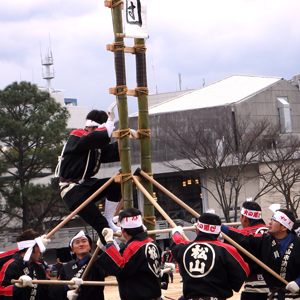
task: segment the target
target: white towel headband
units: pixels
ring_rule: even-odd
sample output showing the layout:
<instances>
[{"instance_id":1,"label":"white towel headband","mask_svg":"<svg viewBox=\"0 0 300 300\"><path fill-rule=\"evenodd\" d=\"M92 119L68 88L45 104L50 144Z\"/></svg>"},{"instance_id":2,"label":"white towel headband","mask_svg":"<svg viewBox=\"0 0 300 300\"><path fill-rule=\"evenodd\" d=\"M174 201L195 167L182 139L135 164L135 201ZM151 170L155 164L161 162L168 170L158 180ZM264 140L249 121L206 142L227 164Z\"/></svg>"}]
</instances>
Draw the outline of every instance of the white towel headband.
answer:
<instances>
[{"instance_id":1,"label":"white towel headband","mask_svg":"<svg viewBox=\"0 0 300 300\"><path fill-rule=\"evenodd\" d=\"M46 249L42 241L41 237L38 237L33 240L28 240L22 241L17 243L19 251L20 250L22 250L28 248L23 259L25 260L23 261L29 261L34 247L37 244L39 247L41 252L45 252Z\"/></svg>"}]
</instances>

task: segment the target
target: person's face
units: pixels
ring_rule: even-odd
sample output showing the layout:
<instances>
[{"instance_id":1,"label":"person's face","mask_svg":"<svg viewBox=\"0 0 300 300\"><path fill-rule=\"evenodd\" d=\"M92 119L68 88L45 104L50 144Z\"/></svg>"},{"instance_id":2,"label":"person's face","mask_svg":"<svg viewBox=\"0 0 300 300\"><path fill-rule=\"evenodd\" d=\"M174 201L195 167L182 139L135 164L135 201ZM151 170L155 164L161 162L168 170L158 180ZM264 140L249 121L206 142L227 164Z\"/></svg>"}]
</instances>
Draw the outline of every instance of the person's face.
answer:
<instances>
[{"instance_id":1,"label":"person's face","mask_svg":"<svg viewBox=\"0 0 300 300\"><path fill-rule=\"evenodd\" d=\"M72 246L72 250L75 254L77 256L86 256L89 252L91 248L91 247L88 240L86 238L82 237L81 237L74 240Z\"/></svg>"},{"instance_id":2,"label":"person's face","mask_svg":"<svg viewBox=\"0 0 300 300\"><path fill-rule=\"evenodd\" d=\"M278 238L282 238L282 235L286 235L287 234L287 230L285 226L284 226L280 223L271 218L269 221L268 229L269 227L268 233L273 235L274 237Z\"/></svg>"},{"instance_id":3,"label":"person's face","mask_svg":"<svg viewBox=\"0 0 300 300\"><path fill-rule=\"evenodd\" d=\"M41 252L39 246L36 244L33 249L30 259L33 262L37 262L39 259L41 255Z\"/></svg>"}]
</instances>

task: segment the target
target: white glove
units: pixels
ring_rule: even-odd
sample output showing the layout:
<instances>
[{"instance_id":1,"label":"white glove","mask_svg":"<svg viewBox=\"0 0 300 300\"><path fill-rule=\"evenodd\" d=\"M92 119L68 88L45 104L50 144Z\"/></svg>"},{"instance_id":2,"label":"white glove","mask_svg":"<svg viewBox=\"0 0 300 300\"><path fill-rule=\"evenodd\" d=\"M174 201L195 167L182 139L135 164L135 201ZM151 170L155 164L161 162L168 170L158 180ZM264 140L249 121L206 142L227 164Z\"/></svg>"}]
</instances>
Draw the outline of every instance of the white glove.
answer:
<instances>
[{"instance_id":1,"label":"white glove","mask_svg":"<svg viewBox=\"0 0 300 300\"><path fill-rule=\"evenodd\" d=\"M108 116L109 114L108 119L108 121L110 121L114 122L115 120L115 116L114 109L117 104L117 102L114 102L109 106L108 111Z\"/></svg>"},{"instance_id":2,"label":"white glove","mask_svg":"<svg viewBox=\"0 0 300 300\"><path fill-rule=\"evenodd\" d=\"M285 288L293 294L297 294L299 292L299 288L298 284L294 281L292 281L288 283Z\"/></svg>"},{"instance_id":3,"label":"white glove","mask_svg":"<svg viewBox=\"0 0 300 300\"><path fill-rule=\"evenodd\" d=\"M195 223L192 225L195 229L196 231L197 229L197 223Z\"/></svg>"},{"instance_id":4,"label":"white glove","mask_svg":"<svg viewBox=\"0 0 300 300\"><path fill-rule=\"evenodd\" d=\"M50 239L46 238L46 234L45 234L41 236L41 239L46 249L47 245L52 241Z\"/></svg>"},{"instance_id":5,"label":"white glove","mask_svg":"<svg viewBox=\"0 0 300 300\"><path fill-rule=\"evenodd\" d=\"M137 131L133 129L130 129L130 136L135 139L138 139Z\"/></svg>"},{"instance_id":6,"label":"white glove","mask_svg":"<svg viewBox=\"0 0 300 300\"><path fill-rule=\"evenodd\" d=\"M102 231L102 235L103 235L106 242L108 243L112 243L113 241L113 230L110 228L104 228Z\"/></svg>"},{"instance_id":7,"label":"white glove","mask_svg":"<svg viewBox=\"0 0 300 300\"><path fill-rule=\"evenodd\" d=\"M180 233L181 236L183 234L183 230L182 226L177 226L173 228L172 230L172 234L173 236L176 232Z\"/></svg>"},{"instance_id":8,"label":"white glove","mask_svg":"<svg viewBox=\"0 0 300 300\"><path fill-rule=\"evenodd\" d=\"M78 293L75 292L75 290L70 290L68 291L67 292L67 298L70 300L76 300L78 297Z\"/></svg>"},{"instance_id":9,"label":"white glove","mask_svg":"<svg viewBox=\"0 0 300 300\"><path fill-rule=\"evenodd\" d=\"M168 272L166 273L174 273L176 270L176 265L173 263L165 263L165 266L163 267L170 269L168 268L172 269Z\"/></svg>"},{"instance_id":10,"label":"white glove","mask_svg":"<svg viewBox=\"0 0 300 300\"><path fill-rule=\"evenodd\" d=\"M98 237L97 243L96 243L99 248L103 251L105 252L106 250L105 246L103 244L99 238Z\"/></svg>"},{"instance_id":11,"label":"white glove","mask_svg":"<svg viewBox=\"0 0 300 300\"><path fill-rule=\"evenodd\" d=\"M20 280L23 282L21 283L15 283L15 284L17 287L22 288L27 287L25 286L33 287L32 280L33 279L29 276L27 275L23 275L19 277L19 281Z\"/></svg>"},{"instance_id":12,"label":"white glove","mask_svg":"<svg viewBox=\"0 0 300 300\"><path fill-rule=\"evenodd\" d=\"M70 280L72 281L76 284L72 285L68 285L69 289L75 289L79 287L81 284L82 286L83 280L80 278L74 277Z\"/></svg>"}]
</instances>

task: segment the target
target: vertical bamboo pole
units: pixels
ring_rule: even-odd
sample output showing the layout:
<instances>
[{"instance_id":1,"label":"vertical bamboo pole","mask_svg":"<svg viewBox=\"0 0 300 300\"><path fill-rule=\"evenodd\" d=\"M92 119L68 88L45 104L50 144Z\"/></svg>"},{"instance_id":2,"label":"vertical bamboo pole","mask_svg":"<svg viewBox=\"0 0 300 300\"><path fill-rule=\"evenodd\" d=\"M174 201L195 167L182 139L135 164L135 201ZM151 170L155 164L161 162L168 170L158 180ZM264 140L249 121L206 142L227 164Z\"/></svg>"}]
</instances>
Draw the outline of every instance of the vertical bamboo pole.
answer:
<instances>
[{"instance_id":1,"label":"vertical bamboo pole","mask_svg":"<svg viewBox=\"0 0 300 300\"><path fill-rule=\"evenodd\" d=\"M122 37L117 36L118 33L123 33L122 18L122 11L121 2L118 0L113 0L112 3L113 26L115 38L115 49L123 48L120 50L114 51L115 67L116 77L117 93L117 97L119 117L119 122L121 135L123 130L129 129L128 110L126 89L119 88L117 88L121 86L125 87L126 83L125 60L123 46L123 42L124 42ZM128 135L120 139L120 155L122 171L123 175L127 174L131 174L130 143ZM122 195L124 202L124 207L133 207L132 184L130 179L122 183ZM114 7L115 3L117 5Z\"/></svg>"},{"instance_id":2,"label":"vertical bamboo pole","mask_svg":"<svg viewBox=\"0 0 300 300\"><path fill-rule=\"evenodd\" d=\"M141 169L146 173L152 173L151 158L150 132L149 127L148 102L147 76L146 67L146 48L140 46L145 44L145 39L135 39L136 57L136 76L137 86L138 106L139 110L138 125L141 147ZM144 222L148 230L155 230L155 225L153 222L155 221L154 214L154 207L144 194L144 218L150 222ZM146 180L143 177L143 186L147 191L151 195L153 195L153 186L151 182Z\"/></svg>"}]
</instances>

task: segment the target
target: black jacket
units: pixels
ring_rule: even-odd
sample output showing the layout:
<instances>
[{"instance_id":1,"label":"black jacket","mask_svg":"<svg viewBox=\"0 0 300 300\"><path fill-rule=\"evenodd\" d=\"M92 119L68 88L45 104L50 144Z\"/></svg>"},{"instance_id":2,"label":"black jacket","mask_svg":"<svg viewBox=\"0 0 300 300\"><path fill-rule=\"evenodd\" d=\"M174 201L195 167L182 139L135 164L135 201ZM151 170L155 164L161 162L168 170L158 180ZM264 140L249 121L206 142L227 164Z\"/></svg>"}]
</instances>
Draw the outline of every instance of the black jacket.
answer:
<instances>
[{"instance_id":1,"label":"black jacket","mask_svg":"<svg viewBox=\"0 0 300 300\"><path fill-rule=\"evenodd\" d=\"M74 277L81 278L85 268L90 260L91 256L89 254L89 259L82 265L77 263L73 260L67 263L64 263L61 269L59 280L70 280ZM103 289L104 291L104 286L94 286L82 285L80 289L77 300L83 300L87 299L96 300L104 300ZM99 265L95 263L98 259L97 257L85 279L87 281L104 281L105 276L105 272L103 270ZM50 287L50 292L51 300L67 300L66 296L68 288L63 285L54 285Z\"/></svg>"},{"instance_id":2,"label":"black jacket","mask_svg":"<svg viewBox=\"0 0 300 300\"><path fill-rule=\"evenodd\" d=\"M230 298L233 294L232 290L238 292L247 277L249 273L249 269L248 265L239 254L235 248L230 245L223 243L216 238L209 234L203 233L199 233L194 241L185 241L180 234L175 233L172 238L177 245L171 248L175 259L181 267L183 282L183 293L185 299L198 298L202 296L206 296L224 298Z\"/></svg>"},{"instance_id":3,"label":"black jacket","mask_svg":"<svg viewBox=\"0 0 300 300\"><path fill-rule=\"evenodd\" d=\"M43 266L39 263L34 262L29 267L27 263L24 262L22 257L17 251L13 256L13 258L5 263L0 273L0 299L3 300L13 299L24 300L49 300L48 285L35 285L32 287L18 288L11 283L11 279L19 279L19 277L23 275L27 275L34 279L42 280L49 279L46 274Z\"/></svg>"},{"instance_id":4,"label":"black jacket","mask_svg":"<svg viewBox=\"0 0 300 300\"><path fill-rule=\"evenodd\" d=\"M127 242L126 247L122 255L118 252L114 246L110 246L99 258L97 261L105 270L110 275L116 276L119 286L119 291L121 300L145 300L157 298L161 296L160 264L161 258L161 250L153 240L149 238L146 231L135 236Z\"/></svg>"}]
</instances>

